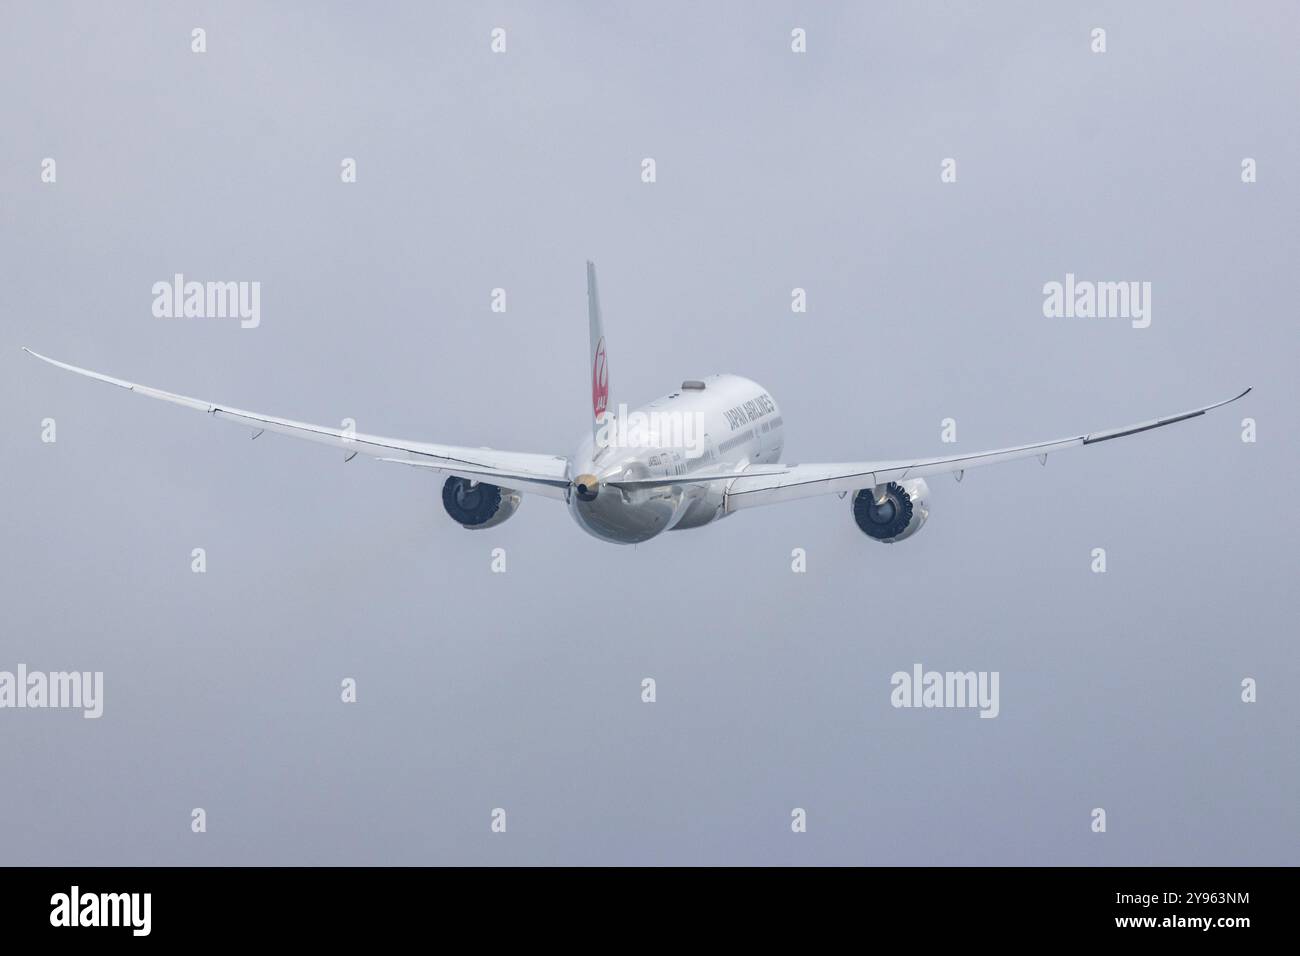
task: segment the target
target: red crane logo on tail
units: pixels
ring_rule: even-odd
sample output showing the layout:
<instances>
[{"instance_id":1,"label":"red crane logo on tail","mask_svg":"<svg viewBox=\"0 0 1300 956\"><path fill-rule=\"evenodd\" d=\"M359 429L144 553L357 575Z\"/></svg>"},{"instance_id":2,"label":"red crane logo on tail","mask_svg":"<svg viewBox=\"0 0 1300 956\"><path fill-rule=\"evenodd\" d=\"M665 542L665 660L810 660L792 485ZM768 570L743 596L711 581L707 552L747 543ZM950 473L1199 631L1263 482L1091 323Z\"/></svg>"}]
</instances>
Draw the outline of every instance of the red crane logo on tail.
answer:
<instances>
[{"instance_id":1,"label":"red crane logo on tail","mask_svg":"<svg viewBox=\"0 0 1300 956\"><path fill-rule=\"evenodd\" d=\"M607 409L609 388L605 342L603 335L598 342L595 352L592 371L592 391L593 413L596 420L601 419Z\"/></svg>"}]
</instances>

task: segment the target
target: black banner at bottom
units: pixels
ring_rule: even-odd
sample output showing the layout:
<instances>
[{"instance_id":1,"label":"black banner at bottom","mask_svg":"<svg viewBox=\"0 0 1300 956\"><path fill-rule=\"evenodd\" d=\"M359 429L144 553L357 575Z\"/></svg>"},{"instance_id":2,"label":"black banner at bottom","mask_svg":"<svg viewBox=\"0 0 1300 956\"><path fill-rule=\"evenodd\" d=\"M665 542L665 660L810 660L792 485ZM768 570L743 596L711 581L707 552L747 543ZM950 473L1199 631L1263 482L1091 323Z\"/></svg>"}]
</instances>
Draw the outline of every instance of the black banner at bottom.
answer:
<instances>
[{"instance_id":1,"label":"black banner at bottom","mask_svg":"<svg viewBox=\"0 0 1300 956\"><path fill-rule=\"evenodd\" d=\"M1095 935L1178 944L1200 938L1230 945L1259 931L1274 935L1287 926L1282 911L1294 873L1278 868L979 868L760 869L120 868L0 869L0 917L7 939L63 936L80 944L143 939L204 943L252 940L380 942L407 939L413 932L476 933L486 942L517 934L530 942L616 930L627 941L725 935L734 943L753 937L769 943L774 935L817 936L846 929L856 935L903 928L922 934L917 941L1070 938Z\"/></svg>"}]
</instances>

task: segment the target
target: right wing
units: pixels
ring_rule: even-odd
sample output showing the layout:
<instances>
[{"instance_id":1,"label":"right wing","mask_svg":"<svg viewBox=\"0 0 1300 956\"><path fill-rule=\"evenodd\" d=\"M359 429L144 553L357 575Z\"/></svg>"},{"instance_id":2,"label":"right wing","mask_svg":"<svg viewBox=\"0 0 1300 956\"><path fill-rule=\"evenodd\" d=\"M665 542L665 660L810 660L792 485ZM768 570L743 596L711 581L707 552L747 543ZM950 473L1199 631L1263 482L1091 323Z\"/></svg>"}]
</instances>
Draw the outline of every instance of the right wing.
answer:
<instances>
[{"instance_id":1,"label":"right wing","mask_svg":"<svg viewBox=\"0 0 1300 956\"><path fill-rule=\"evenodd\" d=\"M1182 413L1126 426L1054 440L950 457L905 459L888 461L785 465L782 472L753 477L743 473L730 484L725 494L725 507L728 512L743 508L825 494L855 491L895 481L961 472L969 468L1033 457L1045 458L1050 453L1132 435L1196 417L1241 398L1252 390L1248 388L1232 398Z\"/></svg>"},{"instance_id":2,"label":"right wing","mask_svg":"<svg viewBox=\"0 0 1300 956\"><path fill-rule=\"evenodd\" d=\"M237 422L261 431L268 431L325 444L388 461L424 467L437 472L500 485L563 500L568 492L567 460L562 457L435 444L358 433L251 412L126 381L58 361L23 347L24 351L54 366L146 396L208 413L214 417Z\"/></svg>"}]
</instances>

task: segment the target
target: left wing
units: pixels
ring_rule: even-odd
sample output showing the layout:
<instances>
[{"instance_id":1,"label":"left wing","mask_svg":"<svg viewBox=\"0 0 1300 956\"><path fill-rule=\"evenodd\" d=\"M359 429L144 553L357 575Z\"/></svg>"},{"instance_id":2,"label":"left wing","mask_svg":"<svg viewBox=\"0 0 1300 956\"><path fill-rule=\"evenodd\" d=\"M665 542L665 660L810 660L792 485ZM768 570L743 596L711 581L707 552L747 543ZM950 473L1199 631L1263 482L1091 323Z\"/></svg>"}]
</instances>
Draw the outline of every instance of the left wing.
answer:
<instances>
[{"instance_id":1,"label":"left wing","mask_svg":"<svg viewBox=\"0 0 1300 956\"><path fill-rule=\"evenodd\" d=\"M785 465L782 473L758 476L742 474L731 483L726 492L725 507L727 511L830 493L854 491L895 481L952 473L961 474L965 469L1037 456L1045 459L1047 454L1128 436L1199 416L1243 397L1252 390L1248 388L1232 398L1179 414L1121 427L1066 438L951 457L869 462Z\"/></svg>"},{"instance_id":2,"label":"left wing","mask_svg":"<svg viewBox=\"0 0 1300 956\"><path fill-rule=\"evenodd\" d=\"M251 412L126 381L55 360L23 347L24 351L54 366L146 396L208 413L214 417L241 423L256 429L255 437L265 430L329 445L380 459L425 467L441 473L497 484L554 498L565 499L569 486L566 459L555 456L436 444L357 433Z\"/></svg>"}]
</instances>

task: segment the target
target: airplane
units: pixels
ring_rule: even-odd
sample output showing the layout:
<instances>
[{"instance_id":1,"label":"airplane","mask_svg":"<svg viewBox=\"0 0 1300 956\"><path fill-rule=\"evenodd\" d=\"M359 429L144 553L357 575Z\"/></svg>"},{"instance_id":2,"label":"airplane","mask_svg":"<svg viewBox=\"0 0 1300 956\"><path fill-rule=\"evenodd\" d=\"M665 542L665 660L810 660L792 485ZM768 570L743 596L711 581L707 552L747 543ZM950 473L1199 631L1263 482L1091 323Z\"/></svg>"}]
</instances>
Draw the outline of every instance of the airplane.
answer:
<instances>
[{"instance_id":1,"label":"airplane","mask_svg":"<svg viewBox=\"0 0 1300 956\"><path fill-rule=\"evenodd\" d=\"M285 419L155 389L61 362L24 348L31 355L60 368L137 393L252 427L255 438L270 431L343 448L349 461L358 454L447 475L441 498L447 515L468 530L497 527L517 511L525 493L562 501L581 529L602 540L620 544L640 544L666 531L703 527L747 508L821 495L849 496L854 523L867 537L887 544L911 538L926 522L931 509L927 478L951 473L959 482L967 469L1034 457L1045 465L1047 455L1137 434L1199 416L1246 396L1251 387L1232 398L1175 415L1053 440L944 457L805 464L781 463L786 425L775 401L757 382L734 374L719 374L682 382L680 388L632 411L611 409L607 349L594 263L586 262L592 406L591 428L570 457L454 446L377 436Z\"/></svg>"}]
</instances>

